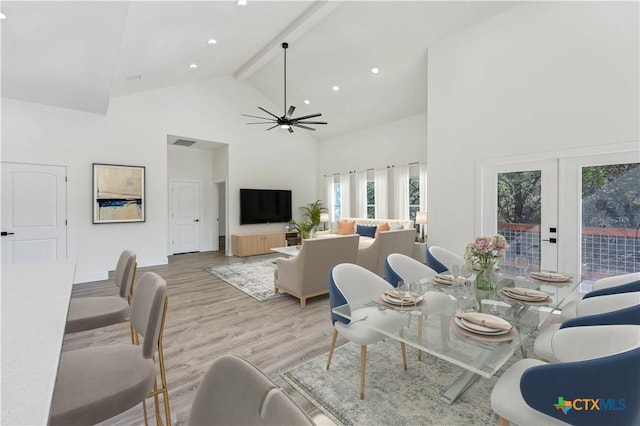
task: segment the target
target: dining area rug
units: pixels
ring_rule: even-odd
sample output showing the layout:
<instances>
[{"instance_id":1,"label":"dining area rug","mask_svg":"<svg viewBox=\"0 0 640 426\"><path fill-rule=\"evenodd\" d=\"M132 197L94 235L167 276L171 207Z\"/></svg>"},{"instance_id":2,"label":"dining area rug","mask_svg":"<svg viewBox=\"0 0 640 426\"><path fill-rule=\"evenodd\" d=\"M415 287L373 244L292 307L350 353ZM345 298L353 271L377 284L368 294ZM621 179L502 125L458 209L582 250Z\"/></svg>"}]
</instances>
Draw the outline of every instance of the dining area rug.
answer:
<instances>
[{"instance_id":1,"label":"dining area rug","mask_svg":"<svg viewBox=\"0 0 640 426\"><path fill-rule=\"evenodd\" d=\"M213 266L205 269L210 273L257 300L262 301L270 300L282 296L282 293L276 294L274 291L274 271L276 267L275 261L278 257L270 257L268 258L255 261L239 262Z\"/></svg>"},{"instance_id":2,"label":"dining area rug","mask_svg":"<svg viewBox=\"0 0 640 426\"><path fill-rule=\"evenodd\" d=\"M498 419L491 409L490 400L491 391L501 372L520 358L515 354L492 379L479 378L451 406L440 400L440 393L447 389L464 370L452 364L429 355L423 354L422 361L417 361L417 349L407 348L408 370L403 370L400 344L393 341L382 341L367 347L365 390L365 400L359 400L359 385L360 347L352 343L346 343L335 350L330 369L326 371L327 353L282 373L283 378L304 395L338 425L479 425L498 424Z\"/></svg>"}]
</instances>

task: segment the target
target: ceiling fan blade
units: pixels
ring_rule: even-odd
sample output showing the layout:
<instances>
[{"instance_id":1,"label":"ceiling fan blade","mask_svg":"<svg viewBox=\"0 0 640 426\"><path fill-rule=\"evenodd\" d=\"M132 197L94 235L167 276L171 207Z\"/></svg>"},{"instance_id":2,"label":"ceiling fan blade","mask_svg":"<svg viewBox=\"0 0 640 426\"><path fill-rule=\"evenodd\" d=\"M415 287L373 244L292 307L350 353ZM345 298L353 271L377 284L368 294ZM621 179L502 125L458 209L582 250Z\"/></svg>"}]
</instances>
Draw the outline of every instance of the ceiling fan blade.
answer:
<instances>
[{"instance_id":1,"label":"ceiling fan blade","mask_svg":"<svg viewBox=\"0 0 640 426\"><path fill-rule=\"evenodd\" d=\"M328 124L327 122L323 122L309 121L292 121L293 123L306 124L314 124L318 125L319 124L324 125Z\"/></svg>"},{"instance_id":2,"label":"ceiling fan blade","mask_svg":"<svg viewBox=\"0 0 640 426\"><path fill-rule=\"evenodd\" d=\"M290 119L296 107L292 105L293 106L290 106L288 111L286 112L285 117L286 119Z\"/></svg>"},{"instance_id":3,"label":"ceiling fan blade","mask_svg":"<svg viewBox=\"0 0 640 426\"><path fill-rule=\"evenodd\" d=\"M272 113L261 107L257 107L261 110L272 116L277 119L279 119L281 118Z\"/></svg>"},{"instance_id":4,"label":"ceiling fan blade","mask_svg":"<svg viewBox=\"0 0 640 426\"><path fill-rule=\"evenodd\" d=\"M291 126L294 126L302 128L308 130L315 131L316 129L302 125L294 123L291 123Z\"/></svg>"},{"instance_id":5,"label":"ceiling fan blade","mask_svg":"<svg viewBox=\"0 0 640 426\"><path fill-rule=\"evenodd\" d=\"M268 120L273 120L272 118L266 117L255 116L253 115L241 114L241 116L244 116L254 118Z\"/></svg>"},{"instance_id":6,"label":"ceiling fan blade","mask_svg":"<svg viewBox=\"0 0 640 426\"><path fill-rule=\"evenodd\" d=\"M315 113L317 114L313 114L305 116L293 118L290 120L294 121L298 121L306 119L311 118L317 117L323 115L319 113Z\"/></svg>"},{"instance_id":7,"label":"ceiling fan blade","mask_svg":"<svg viewBox=\"0 0 640 426\"><path fill-rule=\"evenodd\" d=\"M293 133L294 132L291 126L291 124L288 128L289 133Z\"/></svg>"},{"instance_id":8,"label":"ceiling fan blade","mask_svg":"<svg viewBox=\"0 0 640 426\"><path fill-rule=\"evenodd\" d=\"M280 126L278 125L280 124L277 124L265 130L270 130L275 128Z\"/></svg>"},{"instance_id":9,"label":"ceiling fan blade","mask_svg":"<svg viewBox=\"0 0 640 426\"><path fill-rule=\"evenodd\" d=\"M264 122L255 122L245 123L248 124L272 124L275 122L273 121L266 121Z\"/></svg>"}]
</instances>

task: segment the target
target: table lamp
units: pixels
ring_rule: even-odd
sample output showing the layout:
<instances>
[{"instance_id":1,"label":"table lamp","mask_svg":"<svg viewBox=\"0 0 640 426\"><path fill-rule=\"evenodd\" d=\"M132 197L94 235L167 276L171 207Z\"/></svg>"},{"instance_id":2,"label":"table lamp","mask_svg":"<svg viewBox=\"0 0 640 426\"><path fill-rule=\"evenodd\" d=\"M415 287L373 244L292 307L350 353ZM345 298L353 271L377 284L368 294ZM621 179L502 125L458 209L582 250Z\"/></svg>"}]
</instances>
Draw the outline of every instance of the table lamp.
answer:
<instances>
[{"instance_id":1,"label":"table lamp","mask_svg":"<svg viewBox=\"0 0 640 426\"><path fill-rule=\"evenodd\" d=\"M326 230L326 222L329 222L329 214L327 213L321 213L320 216L320 222L323 223L324 226L323 227L324 229L322 230Z\"/></svg>"},{"instance_id":2,"label":"table lamp","mask_svg":"<svg viewBox=\"0 0 640 426\"><path fill-rule=\"evenodd\" d=\"M428 224L427 223L427 212L425 211L420 211L416 213L416 223L420 225L421 229L421 235L420 242L425 242L424 229L424 225Z\"/></svg>"}]
</instances>

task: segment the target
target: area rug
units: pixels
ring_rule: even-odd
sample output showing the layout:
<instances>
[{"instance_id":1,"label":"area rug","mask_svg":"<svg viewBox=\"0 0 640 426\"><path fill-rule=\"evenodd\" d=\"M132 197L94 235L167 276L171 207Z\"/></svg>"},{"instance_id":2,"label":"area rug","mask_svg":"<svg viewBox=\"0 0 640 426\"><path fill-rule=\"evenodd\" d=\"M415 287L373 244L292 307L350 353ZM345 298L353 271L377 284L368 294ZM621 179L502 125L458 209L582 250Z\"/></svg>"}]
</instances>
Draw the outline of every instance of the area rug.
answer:
<instances>
[{"instance_id":1,"label":"area rug","mask_svg":"<svg viewBox=\"0 0 640 426\"><path fill-rule=\"evenodd\" d=\"M494 375L492 379L480 378L450 406L440 399L440 393L447 389L464 370L432 356L424 356L422 361L417 361L417 352L408 348L408 371L402 369L400 345L392 341L384 341L368 346L364 400L359 400L359 346L350 342L335 350L330 370L326 371L327 353L283 373L283 377L337 424L344 425L480 425L498 424L498 420L490 405L490 393L497 379ZM513 356L503 369L517 360L517 356Z\"/></svg>"},{"instance_id":2,"label":"area rug","mask_svg":"<svg viewBox=\"0 0 640 426\"><path fill-rule=\"evenodd\" d=\"M210 267L207 271L257 300L263 301L283 296L282 292L277 295L274 291L274 271L276 267L275 262L276 258L272 258L249 262L240 262Z\"/></svg>"}]
</instances>

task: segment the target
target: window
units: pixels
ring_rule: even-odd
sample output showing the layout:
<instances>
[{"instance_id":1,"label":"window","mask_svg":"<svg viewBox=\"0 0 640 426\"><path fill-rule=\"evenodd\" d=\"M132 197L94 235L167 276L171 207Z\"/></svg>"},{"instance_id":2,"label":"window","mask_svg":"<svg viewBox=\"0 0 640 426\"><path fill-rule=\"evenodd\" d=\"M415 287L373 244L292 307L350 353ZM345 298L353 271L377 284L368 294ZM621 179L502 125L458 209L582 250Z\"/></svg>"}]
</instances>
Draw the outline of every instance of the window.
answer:
<instances>
[{"instance_id":1,"label":"window","mask_svg":"<svg viewBox=\"0 0 640 426\"><path fill-rule=\"evenodd\" d=\"M340 217L341 219L341 210L342 212L341 205L341 186L339 180L334 179L333 188L334 198L333 196L334 202L334 216L333 220L335 221L339 220Z\"/></svg>"},{"instance_id":2,"label":"window","mask_svg":"<svg viewBox=\"0 0 640 426\"><path fill-rule=\"evenodd\" d=\"M375 182L372 177L370 173L367 173L367 218L371 218L371 219L375 218Z\"/></svg>"},{"instance_id":3,"label":"window","mask_svg":"<svg viewBox=\"0 0 640 426\"><path fill-rule=\"evenodd\" d=\"M415 222L416 218L416 215L420 208L420 180L418 176L409 178L409 218Z\"/></svg>"}]
</instances>

